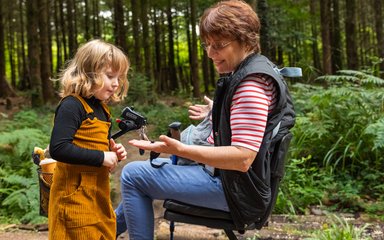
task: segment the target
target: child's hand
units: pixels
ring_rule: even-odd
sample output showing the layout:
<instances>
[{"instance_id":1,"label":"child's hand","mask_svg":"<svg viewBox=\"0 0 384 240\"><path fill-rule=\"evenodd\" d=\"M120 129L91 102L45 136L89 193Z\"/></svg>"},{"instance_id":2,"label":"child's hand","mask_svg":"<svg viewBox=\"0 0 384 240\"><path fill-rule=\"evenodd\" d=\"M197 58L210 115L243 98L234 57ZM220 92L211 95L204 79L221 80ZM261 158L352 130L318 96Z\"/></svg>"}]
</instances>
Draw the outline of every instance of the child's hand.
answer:
<instances>
[{"instance_id":1,"label":"child's hand","mask_svg":"<svg viewBox=\"0 0 384 240\"><path fill-rule=\"evenodd\" d=\"M110 149L114 152L116 153L118 160L119 161L125 160L127 157L127 153L124 146L123 145L119 143L115 143L115 142L111 137L110 142Z\"/></svg>"},{"instance_id":2,"label":"child's hand","mask_svg":"<svg viewBox=\"0 0 384 240\"><path fill-rule=\"evenodd\" d=\"M118 162L118 158L116 153L114 152L104 152L104 157L103 166L105 166L109 168L109 171L111 171L117 166Z\"/></svg>"}]
</instances>

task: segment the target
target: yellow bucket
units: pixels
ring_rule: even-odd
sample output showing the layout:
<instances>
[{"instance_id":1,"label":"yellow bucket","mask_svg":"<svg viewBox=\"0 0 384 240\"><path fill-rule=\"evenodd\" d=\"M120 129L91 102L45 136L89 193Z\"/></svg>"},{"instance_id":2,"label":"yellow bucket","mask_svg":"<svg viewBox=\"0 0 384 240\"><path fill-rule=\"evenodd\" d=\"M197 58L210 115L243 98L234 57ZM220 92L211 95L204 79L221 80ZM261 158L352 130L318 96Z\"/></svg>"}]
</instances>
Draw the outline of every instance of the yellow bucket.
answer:
<instances>
[{"instance_id":1,"label":"yellow bucket","mask_svg":"<svg viewBox=\"0 0 384 240\"><path fill-rule=\"evenodd\" d=\"M43 173L53 173L56 166L56 160L49 158L41 160L39 165L40 165L41 168Z\"/></svg>"}]
</instances>

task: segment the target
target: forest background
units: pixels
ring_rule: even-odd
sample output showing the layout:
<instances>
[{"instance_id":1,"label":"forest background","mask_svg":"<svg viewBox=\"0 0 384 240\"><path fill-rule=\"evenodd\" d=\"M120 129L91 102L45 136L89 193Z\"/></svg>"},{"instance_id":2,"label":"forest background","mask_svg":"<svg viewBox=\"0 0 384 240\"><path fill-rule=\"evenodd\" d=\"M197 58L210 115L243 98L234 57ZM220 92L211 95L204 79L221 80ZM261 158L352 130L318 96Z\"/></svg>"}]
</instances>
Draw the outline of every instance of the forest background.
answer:
<instances>
[{"instance_id":1,"label":"forest background","mask_svg":"<svg viewBox=\"0 0 384 240\"><path fill-rule=\"evenodd\" d=\"M147 117L153 129L152 136L165 132L169 122L176 120L181 121L184 127L190 125L185 108L188 103L199 102L203 95L212 96L217 76L213 65L201 47L197 25L202 12L216 1L208 0L82 0L0 0L0 96L6 109L0 112L0 221L38 222L36 169L30 160L30 154L34 146L44 146L48 144L54 109L59 99L57 94L59 85L56 79L59 72L81 44L91 39L100 38L116 44L128 54L132 66L128 76L130 83L129 95L124 105L132 105ZM280 67L289 66L302 67L303 78L286 79L292 93L297 114L297 119L286 172L275 211L293 214L307 213L314 206L335 211L364 212L382 219L384 214L384 114L383 109L384 45L383 0L253 0L247 1L258 13L262 23L261 40L262 52ZM118 116L122 106L113 106L114 115ZM15 114L8 113L14 107L21 107ZM21 97L22 103L13 102ZM170 98L179 100L165 101Z\"/></svg>"}]
</instances>

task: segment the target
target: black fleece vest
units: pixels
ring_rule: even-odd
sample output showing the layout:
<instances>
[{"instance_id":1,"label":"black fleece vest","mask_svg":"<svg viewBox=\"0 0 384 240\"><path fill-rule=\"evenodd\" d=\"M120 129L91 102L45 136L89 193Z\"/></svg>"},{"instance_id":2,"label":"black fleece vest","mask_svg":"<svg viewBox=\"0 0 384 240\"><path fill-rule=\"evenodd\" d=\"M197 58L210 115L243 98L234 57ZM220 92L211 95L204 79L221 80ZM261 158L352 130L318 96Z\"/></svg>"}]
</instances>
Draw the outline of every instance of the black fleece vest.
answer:
<instances>
[{"instance_id":1,"label":"black fleece vest","mask_svg":"<svg viewBox=\"0 0 384 240\"><path fill-rule=\"evenodd\" d=\"M256 54L252 54L243 61L232 75L221 77L218 81L215 95L212 115L215 146L231 146L230 109L233 96L240 83L249 75L257 73L261 73L271 76L275 81L277 101L274 111L269 114L266 129L260 149L250 169L246 173L232 170L219 170L227 202L234 222L238 228L246 228L251 224L255 225L259 230L264 224L268 218L266 215L268 207L271 203L271 196L270 179L271 175L270 166L270 160L272 145L293 127L295 120L295 115L291 99L285 82L275 65L262 55ZM276 128L277 124L281 127ZM277 132L273 132L274 128Z\"/></svg>"}]
</instances>

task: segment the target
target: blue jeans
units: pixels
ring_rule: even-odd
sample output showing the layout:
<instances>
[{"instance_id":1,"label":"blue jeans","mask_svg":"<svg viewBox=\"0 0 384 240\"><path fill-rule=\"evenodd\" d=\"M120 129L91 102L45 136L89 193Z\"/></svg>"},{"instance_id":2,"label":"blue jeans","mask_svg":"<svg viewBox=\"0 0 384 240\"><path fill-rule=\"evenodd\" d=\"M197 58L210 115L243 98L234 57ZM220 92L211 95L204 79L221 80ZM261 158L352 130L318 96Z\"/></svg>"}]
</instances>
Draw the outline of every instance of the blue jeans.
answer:
<instances>
[{"instance_id":1,"label":"blue jeans","mask_svg":"<svg viewBox=\"0 0 384 240\"><path fill-rule=\"evenodd\" d=\"M137 161L129 163L123 168L121 175L121 190L122 200L115 211L117 219L117 233L119 234L128 230L130 240L139 240L154 239L154 214L152 204L154 199L162 200L167 199L172 199L195 205L227 211L229 211L223 190L220 178L210 176L201 165L192 165L188 166L172 165L170 159L155 159L156 163L166 161L170 163L160 168L153 168L148 161Z\"/></svg>"}]
</instances>

